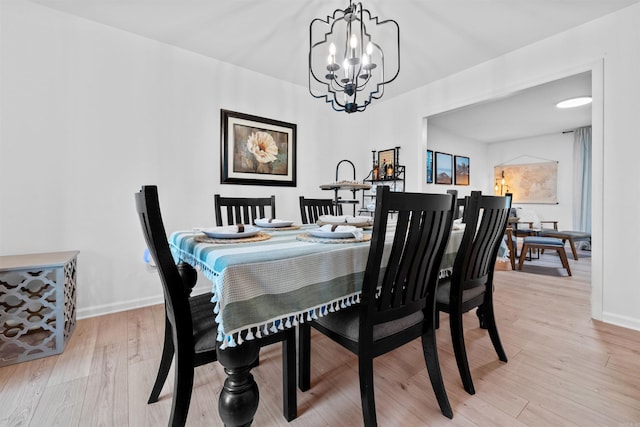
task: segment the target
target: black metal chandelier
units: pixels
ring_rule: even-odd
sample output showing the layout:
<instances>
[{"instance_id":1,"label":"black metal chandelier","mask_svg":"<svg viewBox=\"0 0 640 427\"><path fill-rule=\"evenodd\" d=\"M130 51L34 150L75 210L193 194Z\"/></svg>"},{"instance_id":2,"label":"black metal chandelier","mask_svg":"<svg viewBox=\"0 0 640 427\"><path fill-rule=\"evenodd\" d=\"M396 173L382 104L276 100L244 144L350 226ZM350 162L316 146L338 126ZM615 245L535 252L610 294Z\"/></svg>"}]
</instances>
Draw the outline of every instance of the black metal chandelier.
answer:
<instances>
[{"instance_id":1,"label":"black metal chandelier","mask_svg":"<svg viewBox=\"0 0 640 427\"><path fill-rule=\"evenodd\" d=\"M383 97L385 85L396 79L400 70L400 47L398 22L390 19L382 21L362 7L362 3L354 3L350 0L349 5L345 10L337 9L325 19L316 18L312 20L309 29L309 91L314 98L323 98L336 111L351 113L364 111L373 100ZM391 64L385 63L385 50L393 60ZM384 79L387 65L390 69L391 78Z\"/></svg>"}]
</instances>

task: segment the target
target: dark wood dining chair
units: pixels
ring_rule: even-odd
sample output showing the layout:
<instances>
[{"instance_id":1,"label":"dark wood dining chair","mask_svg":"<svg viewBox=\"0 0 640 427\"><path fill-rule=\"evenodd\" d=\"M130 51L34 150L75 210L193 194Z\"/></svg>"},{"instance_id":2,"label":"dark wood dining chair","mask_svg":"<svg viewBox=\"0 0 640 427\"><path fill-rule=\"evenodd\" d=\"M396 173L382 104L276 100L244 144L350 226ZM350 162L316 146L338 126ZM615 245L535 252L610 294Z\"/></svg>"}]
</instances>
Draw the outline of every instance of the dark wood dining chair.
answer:
<instances>
[{"instance_id":1,"label":"dark wood dining chair","mask_svg":"<svg viewBox=\"0 0 640 427\"><path fill-rule=\"evenodd\" d=\"M218 194L214 194L214 201L217 226L240 224L255 224L255 219L266 218L276 219L275 196L259 198L229 197L223 197Z\"/></svg>"},{"instance_id":2,"label":"dark wood dining chair","mask_svg":"<svg viewBox=\"0 0 640 427\"><path fill-rule=\"evenodd\" d=\"M337 215L342 215L342 208L339 204L335 210L334 206L334 199L318 199L306 198L303 196L299 196L300 205L300 209L302 224L310 224L315 223L321 215Z\"/></svg>"},{"instance_id":3,"label":"dark wood dining chair","mask_svg":"<svg viewBox=\"0 0 640 427\"><path fill-rule=\"evenodd\" d=\"M171 412L169 422L169 426L184 426L187 418L194 379L194 368L217 360L216 348L217 326L211 301L212 293L190 296L191 291L197 280L196 272L186 264L175 264L168 242L161 214L156 186L144 186L135 196L136 207L146 242L159 273L164 293L165 309L165 328L163 349L159 369L148 403L153 403L157 401L167 377L175 354L175 374ZM259 341L262 346L282 341L283 373L283 410L285 418L290 421L297 417L296 377L296 352L295 329L288 329L275 334L265 336Z\"/></svg>"},{"instance_id":4,"label":"dark wood dining chair","mask_svg":"<svg viewBox=\"0 0 640 427\"><path fill-rule=\"evenodd\" d=\"M473 192L467 201L466 212L466 225L462 240L455 259L452 276L439 282L436 298L436 315L439 320L439 312L449 313L452 341L458 368L465 390L472 395L475 391L469 368L464 339L463 314L476 307L482 328L487 329L493 345L501 361L507 362L507 357L500 340L494 315L493 294L493 276L498 251L504 236L512 197L482 196L480 192Z\"/></svg>"},{"instance_id":5,"label":"dark wood dining chair","mask_svg":"<svg viewBox=\"0 0 640 427\"><path fill-rule=\"evenodd\" d=\"M445 390L438 360L435 331L435 293L440 265L451 230L455 200L453 196L446 194L434 194L391 192L388 187L380 187L377 194L372 239L363 280L360 302L350 307L299 325L299 386L304 392L310 388L310 330L311 326L358 356L359 376L364 426L373 426L377 425L374 392L373 359L420 337L422 341L423 354L433 388L442 413L450 419L454 416ZM387 268L381 266L389 215L395 215L397 220Z\"/></svg>"}]
</instances>

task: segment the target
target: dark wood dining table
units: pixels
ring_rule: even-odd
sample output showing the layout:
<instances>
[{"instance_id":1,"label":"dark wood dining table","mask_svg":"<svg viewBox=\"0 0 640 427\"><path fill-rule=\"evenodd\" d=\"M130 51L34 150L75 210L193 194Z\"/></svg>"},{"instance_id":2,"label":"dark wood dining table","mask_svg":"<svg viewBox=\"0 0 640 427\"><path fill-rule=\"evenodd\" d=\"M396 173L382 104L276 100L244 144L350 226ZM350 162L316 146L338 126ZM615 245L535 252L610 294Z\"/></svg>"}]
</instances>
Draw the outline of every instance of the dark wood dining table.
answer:
<instances>
[{"instance_id":1,"label":"dark wood dining table","mask_svg":"<svg viewBox=\"0 0 640 427\"><path fill-rule=\"evenodd\" d=\"M254 236L242 239L215 239L193 231L180 231L172 233L169 240L176 262L185 262L198 269L212 282L212 315L216 317L219 327L217 348L218 360L224 367L227 376L218 401L219 415L226 426L250 425L257 410L259 399L258 387L250 373L251 365L257 360L259 348L255 339L281 329L294 327L300 323L358 303L361 284L369 249L370 230L364 232L364 240L358 241L354 238L332 239L310 236L309 231L318 228L317 224L264 229ZM441 268L441 275L450 273L463 232L453 230ZM389 259L386 253L383 264ZM387 233L394 232L392 226Z\"/></svg>"}]
</instances>

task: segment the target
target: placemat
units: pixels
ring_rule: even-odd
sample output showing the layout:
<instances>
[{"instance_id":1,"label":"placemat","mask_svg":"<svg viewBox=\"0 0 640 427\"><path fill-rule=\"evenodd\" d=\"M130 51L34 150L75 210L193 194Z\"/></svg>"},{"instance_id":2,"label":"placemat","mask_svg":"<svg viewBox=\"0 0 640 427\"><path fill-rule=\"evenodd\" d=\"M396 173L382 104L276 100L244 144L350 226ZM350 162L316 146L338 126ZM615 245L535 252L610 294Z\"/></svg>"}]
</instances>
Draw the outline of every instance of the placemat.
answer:
<instances>
[{"instance_id":1,"label":"placemat","mask_svg":"<svg viewBox=\"0 0 640 427\"><path fill-rule=\"evenodd\" d=\"M296 230L301 228L300 225L290 225L292 226L282 227L265 227L255 226L265 231L287 231Z\"/></svg>"},{"instance_id":2,"label":"placemat","mask_svg":"<svg viewBox=\"0 0 640 427\"><path fill-rule=\"evenodd\" d=\"M225 244L232 243L241 243L256 242L270 239L271 235L265 232L259 231L256 235L249 237L235 239L227 238L215 238L209 237L205 235L199 235L194 238L195 241L201 243L221 243Z\"/></svg>"},{"instance_id":3,"label":"placemat","mask_svg":"<svg viewBox=\"0 0 640 427\"><path fill-rule=\"evenodd\" d=\"M365 242L371 240L371 234L364 234L362 240L358 240L354 238L336 238L336 239L316 237L311 235L308 233L303 233L296 236L296 239L302 241L318 243L348 243Z\"/></svg>"}]
</instances>

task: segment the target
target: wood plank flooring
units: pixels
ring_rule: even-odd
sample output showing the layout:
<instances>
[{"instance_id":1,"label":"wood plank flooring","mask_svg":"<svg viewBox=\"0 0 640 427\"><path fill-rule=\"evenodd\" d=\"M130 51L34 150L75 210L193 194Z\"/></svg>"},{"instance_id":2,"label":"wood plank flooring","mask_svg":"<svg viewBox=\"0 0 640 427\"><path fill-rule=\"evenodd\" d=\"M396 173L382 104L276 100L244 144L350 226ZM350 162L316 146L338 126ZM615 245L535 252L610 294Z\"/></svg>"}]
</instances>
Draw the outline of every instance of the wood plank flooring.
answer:
<instances>
[{"instance_id":1,"label":"wood plank flooring","mask_svg":"<svg viewBox=\"0 0 640 427\"><path fill-rule=\"evenodd\" d=\"M486 332L480 329L473 312L465 316L466 343L476 390L472 397L463 390L454 360L446 315L442 314L438 340L439 353L446 387L454 412L453 421L441 416L431 388L418 340L375 360L375 387L379 426L640 426L640 333L590 320L590 252L582 252L580 261L570 260L573 277L566 277L556 254L544 254L540 260L526 262L523 271L497 271L495 283L496 314L501 337L509 359L506 364L498 360ZM158 366L164 323L161 305L79 321L67 349L60 355L0 368L0 426L166 426L170 409L172 386L172 372L157 404L146 404ZM260 366L252 370L261 392L261 402L254 422L255 426L350 426L362 424L356 358L321 335L314 333L312 341L312 389L304 393L298 391L298 418L289 424L282 418L281 371L280 345L262 348ZM218 363L196 368L194 389L188 421L188 426L218 426L217 397L225 376Z\"/></svg>"}]
</instances>

